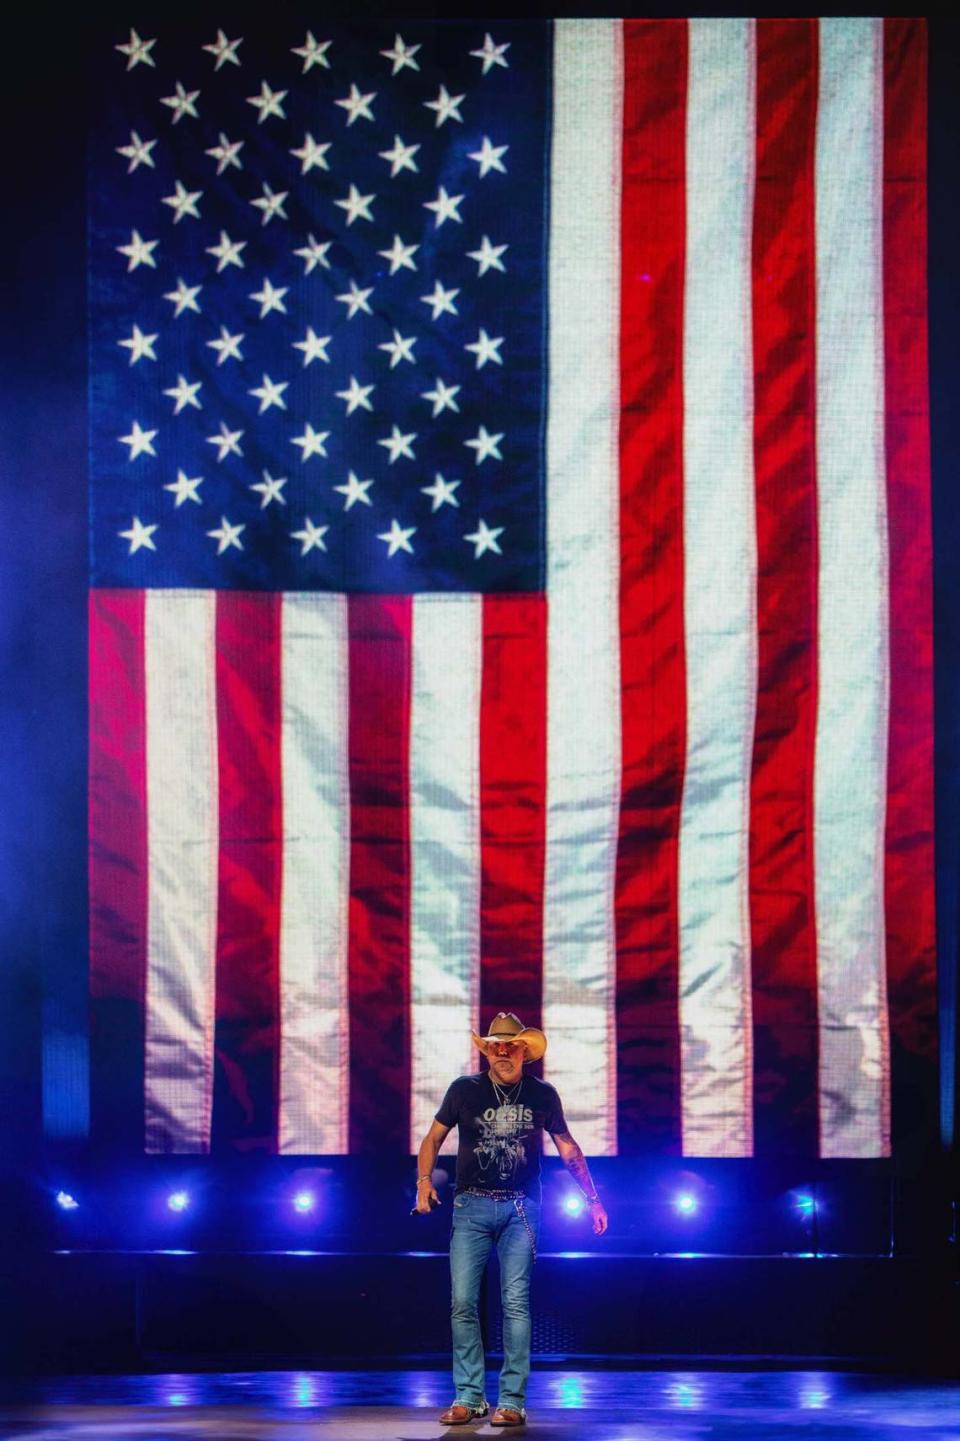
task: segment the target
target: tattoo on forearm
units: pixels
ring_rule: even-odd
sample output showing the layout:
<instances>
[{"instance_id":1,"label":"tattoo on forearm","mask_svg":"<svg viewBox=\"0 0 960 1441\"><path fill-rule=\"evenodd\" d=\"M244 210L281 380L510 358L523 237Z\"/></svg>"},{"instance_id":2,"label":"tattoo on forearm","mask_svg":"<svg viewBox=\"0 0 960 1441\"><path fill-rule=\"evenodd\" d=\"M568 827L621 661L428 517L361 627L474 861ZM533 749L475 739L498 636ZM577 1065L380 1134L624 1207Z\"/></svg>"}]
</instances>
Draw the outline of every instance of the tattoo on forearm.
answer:
<instances>
[{"instance_id":1,"label":"tattoo on forearm","mask_svg":"<svg viewBox=\"0 0 960 1441\"><path fill-rule=\"evenodd\" d=\"M566 1167L577 1183L587 1196L596 1196L596 1189L581 1149L567 1133L557 1138L560 1142L565 1141L572 1147L563 1158Z\"/></svg>"}]
</instances>

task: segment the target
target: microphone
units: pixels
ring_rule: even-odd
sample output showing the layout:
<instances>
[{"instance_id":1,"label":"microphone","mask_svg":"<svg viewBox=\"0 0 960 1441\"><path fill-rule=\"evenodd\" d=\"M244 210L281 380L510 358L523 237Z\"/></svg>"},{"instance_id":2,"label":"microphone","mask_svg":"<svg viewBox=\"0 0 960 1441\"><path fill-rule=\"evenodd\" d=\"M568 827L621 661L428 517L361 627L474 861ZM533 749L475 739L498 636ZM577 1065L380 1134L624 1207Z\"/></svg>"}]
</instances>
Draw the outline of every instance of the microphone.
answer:
<instances>
[{"instance_id":1,"label":"microphone","mask_svg":"<svg viewBox=\"0 0 960 1441\"><path fill-rule=\"evenodd\" d=\"M429 1203L431 1210L443 1203L439 1199L435 1199L431 1196L429 1199ZM412 1216L427 1214L419 1211L415 1206L409 1213Z\"/></svg>"}]
</instances>

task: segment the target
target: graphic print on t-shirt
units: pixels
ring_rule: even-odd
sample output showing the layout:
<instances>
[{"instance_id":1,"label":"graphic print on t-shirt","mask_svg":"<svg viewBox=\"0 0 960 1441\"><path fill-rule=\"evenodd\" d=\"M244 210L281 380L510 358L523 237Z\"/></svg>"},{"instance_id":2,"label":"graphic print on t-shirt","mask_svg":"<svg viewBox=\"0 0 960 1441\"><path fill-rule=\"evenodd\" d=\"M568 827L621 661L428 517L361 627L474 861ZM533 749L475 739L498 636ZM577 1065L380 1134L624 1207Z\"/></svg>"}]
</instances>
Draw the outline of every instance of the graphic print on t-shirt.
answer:
<instances>
[{"instance_id":1,"label":"graphic print on t-shirt","mask_svg":"<svg viewBox=\"0 0 960 1441\"><path fill-rule=\"evenodd\" d=\"M524 1139L533 1129L534 1117L531 1107L514 1104L503 1104L496 1108L489 1107L483 1111L479 1119L480 1139L473 1150L481 1173L502 1183L514 1183L519 1168L526 1163Z\"/></svg>"}]
</instances>

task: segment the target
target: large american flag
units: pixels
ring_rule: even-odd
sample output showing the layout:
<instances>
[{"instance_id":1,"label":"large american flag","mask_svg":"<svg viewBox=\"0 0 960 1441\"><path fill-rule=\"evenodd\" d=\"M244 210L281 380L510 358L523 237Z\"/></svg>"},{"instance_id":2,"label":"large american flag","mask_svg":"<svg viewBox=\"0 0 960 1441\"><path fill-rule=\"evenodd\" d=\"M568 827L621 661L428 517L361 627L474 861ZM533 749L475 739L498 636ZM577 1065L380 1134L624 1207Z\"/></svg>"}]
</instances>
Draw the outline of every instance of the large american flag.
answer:
<instances>
[{"instance_id":1,"label":"large american flag","mask_svg":"<svg viewBox=\"0 0 960 1441\"><path fill-rule=\"evenodd\" d=\"M96 1115L105 1131L123 1108L149 1152L263 1148L310 1154L416 1147L451 1077L475 1066L468 1033L505 1007L548 1032L546 1067L583 1149L602 1156L645 1148L727 1158L785 1149L838 1158L889 1155L895 1126L917 1126L935 1046L930 535L925 306L925 25L912 19L307 22L282 13L240 30L177 21L118 33L98 56L90 174L91 498L91 937Z\"/></svg>"}]
</instances>

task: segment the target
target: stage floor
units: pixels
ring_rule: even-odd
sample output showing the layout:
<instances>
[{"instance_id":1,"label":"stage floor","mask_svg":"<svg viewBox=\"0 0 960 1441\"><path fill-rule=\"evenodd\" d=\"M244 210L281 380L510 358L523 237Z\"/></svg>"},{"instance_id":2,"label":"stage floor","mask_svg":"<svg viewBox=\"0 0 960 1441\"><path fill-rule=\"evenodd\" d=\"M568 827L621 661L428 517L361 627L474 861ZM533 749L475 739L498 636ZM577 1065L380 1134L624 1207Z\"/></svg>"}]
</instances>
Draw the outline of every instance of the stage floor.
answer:
<instances>
[{"instance_id":1,"label":"stage floor","mask_svg":"<svg viewBox=\"0 0 960 1441\"><path fill-rule=\"evenodd\" d=\"M432 1441L448 1434L486 1437L508 1434L483 1422L448 1429L435 1418L451 1398L449 1380L439 1371L372 1372L273 1372L22 1379L0 1385L0 1441L245 1441ZM813 1441L960 1441L960 1382L821 1371L633 1371L596 1369L537 1371L530 1380L527 1432L543 1441L570 1441L577 1434L593 1441ZM488 1396L496 1397L496 1376L490 1375Z\"/></svg>"}]
</instances>

